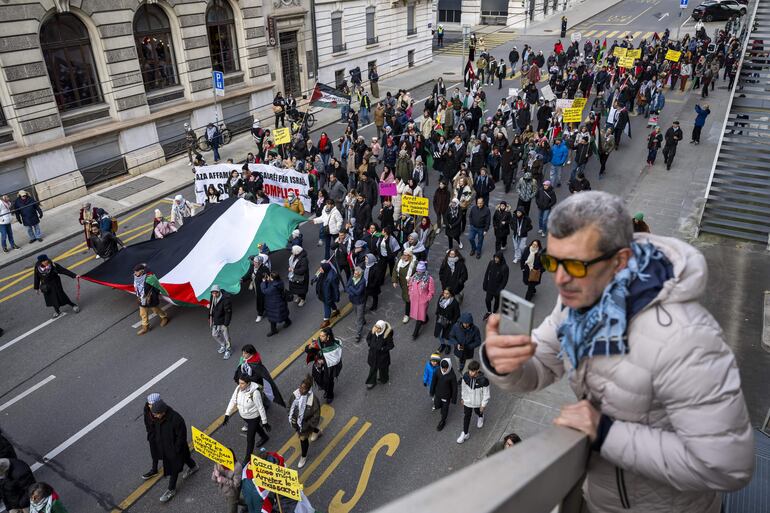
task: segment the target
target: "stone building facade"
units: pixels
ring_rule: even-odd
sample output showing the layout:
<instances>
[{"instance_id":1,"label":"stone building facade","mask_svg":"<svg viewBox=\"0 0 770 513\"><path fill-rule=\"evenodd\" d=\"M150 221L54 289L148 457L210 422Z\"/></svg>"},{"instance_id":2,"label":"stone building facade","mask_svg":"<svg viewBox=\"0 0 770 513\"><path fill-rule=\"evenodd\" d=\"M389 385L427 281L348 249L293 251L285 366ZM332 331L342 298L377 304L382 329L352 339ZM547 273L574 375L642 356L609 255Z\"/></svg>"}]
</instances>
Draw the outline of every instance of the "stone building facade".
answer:
<instances>
[{"instance_id":1,"label":"stone building facade","mask_svg":"<svg viewBox=\"0 0 770 513\"><path fill-rule=\"evenodd\" d=\"M255 116L268 112L276 90L305 90L312 85L308 64L313 58L309 0L145 0L2 0L0 8L0 193L29 189L49 207L79 197L90 186L126 173L137 174L157 167L184 150L184 123L189 123L201 136L204 126L218 117L233 131L247 130ZM211 70L224 71L227 94L214 101Z\"/></svg>"}]
</instances>

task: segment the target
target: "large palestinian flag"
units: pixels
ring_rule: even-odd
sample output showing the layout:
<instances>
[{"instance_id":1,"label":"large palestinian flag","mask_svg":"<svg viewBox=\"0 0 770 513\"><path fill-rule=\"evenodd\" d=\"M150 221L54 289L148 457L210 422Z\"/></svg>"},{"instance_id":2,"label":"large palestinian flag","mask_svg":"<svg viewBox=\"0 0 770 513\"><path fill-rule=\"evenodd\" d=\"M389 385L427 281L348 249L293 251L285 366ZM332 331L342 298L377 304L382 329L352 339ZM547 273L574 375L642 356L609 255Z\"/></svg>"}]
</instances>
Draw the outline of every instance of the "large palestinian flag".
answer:
<instances>
[{"instance_id":1,"label":"large palestinian flag","mask_svg":"<svg viewBox=\"0 0 770 513\"><path fill-rule=\"evenodd\" d=\"M146 263L149 270L159 282L165 296L175 304L206 305L210 296L211 285L219 285L222 289L234 294L240 292L240 281L250 268L249 256L259 254L258 246L261 242L274 249L284 248L291 233L305 218L279 205L256 205L246 200L233 198L206 207L204 211L187 220L177 232L166 237L131 245L83 276L85 280L134 293L133 268L140 263Z\"/></svg>"},{"instance_id":2,"label":"large palestinian flag","mask_svg":"<svg viewBox=\"0 0 770 513\"><path fill-rule=\"evenodd\" d=\"M350 104L350 95L321 83L316 83L315 87L310 100L311 105L329 108L341 108L343 104Z\"/></svg>"}]
</instances>

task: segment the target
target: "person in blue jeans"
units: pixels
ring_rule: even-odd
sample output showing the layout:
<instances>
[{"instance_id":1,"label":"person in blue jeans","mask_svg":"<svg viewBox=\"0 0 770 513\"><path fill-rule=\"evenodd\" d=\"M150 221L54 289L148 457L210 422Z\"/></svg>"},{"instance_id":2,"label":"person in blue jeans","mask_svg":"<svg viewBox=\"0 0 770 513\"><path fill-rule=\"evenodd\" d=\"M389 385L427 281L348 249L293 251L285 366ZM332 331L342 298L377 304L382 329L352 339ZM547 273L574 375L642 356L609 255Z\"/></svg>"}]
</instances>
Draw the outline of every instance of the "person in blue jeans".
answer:
<instances>
[{"instance_id":1,"label":"person in blue jeans","mask_svg":"<svg viewBox=\"0 0 770 513\"><path fill-rule=\"evenodd\" d=\"M44 216L38 202L34 199L25 191L20 190L18 196L13 205L13 209L19 223L26 227L30 243L37 241L43 242L42 232L40 226L40 220Z\"/></svg>"},{"instance_id":2,"label":"person in blue jeans","mask_svg":"<svg viewBox=\"0 0 770 513\"><path fill-rule=\"evenodd\" d=\"M551 149L551 160L550 181L557 187L561 187L561 176L562 168L567 160L569 152L567 145L561 138L557 138L554 143Z\"/></svg>"},{"instance_id":3,"label":"person in blue jeans","mask_svg":"<svg viewBox=\"0 0 770 513\"><path fill-rule=\"evenodd\" d=\"M220 161L220 155L218 149L221 143L221 135L217 127L212 123L208 123L206 130L206 137L213 151L214 159L215 164Z\"/></svg>"},{"instance_id":4,"label":"person in blue jeans","mask_svg":"<svg viewBox=\"0 0 770 513\"><path fill-rule=\"evenodd\" d=\"M489 209L482 198L477 198L475 205L469 209L469 238L471 246L471 250L470 254L480 260L483 246L484 236L489 229L491 221L491 213Z\"/></svg>"},{"instance_id":5,"label":"person in blue jeans","mask_svg":"<svg viewBox=\"0 0 770 513\"><path fill-rule=\"evenodd\" d=\"M3 195L0 199L0 235L2 239L2 248L5 253L13 249L20 249L15 243L13 236L12 223L12 217L13 205L10 199L7 195Z\"/></svg>"},{"instance_id":6,"label":"person in blue jeans","mask_svg":"<svg viewBox=\"0 0 770 513\"><path fill-rule=\"evenodd\" d=\"M538 190L535 199L539 212L539 232L540 236L547 236L547 224L551 209L555 205L557 201L556 193L552 187L551 181L545 180Z\"/></svg>"}]
</instances>

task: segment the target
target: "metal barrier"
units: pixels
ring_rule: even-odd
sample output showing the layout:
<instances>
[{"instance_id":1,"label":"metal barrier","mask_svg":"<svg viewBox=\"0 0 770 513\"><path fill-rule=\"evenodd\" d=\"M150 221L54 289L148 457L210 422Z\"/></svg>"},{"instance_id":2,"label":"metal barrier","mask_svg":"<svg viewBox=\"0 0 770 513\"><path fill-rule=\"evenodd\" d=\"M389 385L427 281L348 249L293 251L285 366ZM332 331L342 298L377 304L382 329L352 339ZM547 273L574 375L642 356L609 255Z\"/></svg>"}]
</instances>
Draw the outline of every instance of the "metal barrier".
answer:
<instances>
[{"instance_id":1,"label":"metal barrier","mask_svg":"<svg viewBox=\"0 0 770 513\"><path fill-rule=\"evenodd\" d=\"M584 510L580 487L584 477L589 450L588 438L580 432L568 428L552 427L510 448L477 462L442 479L377 509L374 513L402 513L406 512L435 513L471 512L476 513L548 513L556 511L562 513L580 513Z\"/></svg>"}]
</instances>

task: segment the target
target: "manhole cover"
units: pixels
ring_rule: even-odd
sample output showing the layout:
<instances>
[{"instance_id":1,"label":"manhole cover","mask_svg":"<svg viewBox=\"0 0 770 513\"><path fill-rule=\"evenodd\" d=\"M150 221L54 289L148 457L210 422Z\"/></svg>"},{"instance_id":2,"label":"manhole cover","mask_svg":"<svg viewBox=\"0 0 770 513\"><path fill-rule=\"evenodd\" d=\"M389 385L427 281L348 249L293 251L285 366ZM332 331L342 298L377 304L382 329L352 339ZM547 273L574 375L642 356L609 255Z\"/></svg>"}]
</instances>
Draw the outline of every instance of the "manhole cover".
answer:
<instances>
[{"instance_id":1,"label":"manhole cover","mask_svg":"<svg viewBox=\"0 0 770 513\"><path fill-rule=\"evenodd\" d=\"M124 199L132 195L162 183L163 181L149 177L139 177L139 178L109 190L99 193L100 196L116 201Z\"/></svg>"},{"instance_id":2,"label":"manhole cover","mask_svg":"<svg viewBox=\"0 0 770 513\"><path fill-rule=\"evenodd\" d=\"M551 29L545 29L542 31L547 32L555 32L555 30Z\"/></svg>"}]
</instances>

